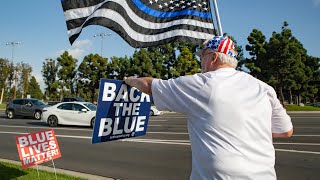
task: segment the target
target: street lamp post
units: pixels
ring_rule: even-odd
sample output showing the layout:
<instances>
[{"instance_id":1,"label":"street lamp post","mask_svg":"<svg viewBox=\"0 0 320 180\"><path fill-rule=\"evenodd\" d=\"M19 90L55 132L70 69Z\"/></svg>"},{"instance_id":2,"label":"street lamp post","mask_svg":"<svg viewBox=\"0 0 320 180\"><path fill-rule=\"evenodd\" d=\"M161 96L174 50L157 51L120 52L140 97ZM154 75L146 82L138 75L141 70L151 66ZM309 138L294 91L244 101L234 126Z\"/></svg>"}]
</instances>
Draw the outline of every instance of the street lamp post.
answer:
<instances>
[{"instance_id":1,"label":"street lamp post","mask_svg":"<svg viewBox=\"0 0 320 180\"><path fill-rule=\"evenodd\" d=\"M12 47L12 63L14 66L14 48L16 45L20 45L22 43L20 42L7 42L6 45L11 45ZM17 69L14 68L15 73L14 84L14 97L12 98L16 99L16 94L17 80Z\"/></svg>"},{"instance_id":2,"label":"street lamp post","mask_svg":"<svg viewBox=\"0 0 320 180\"><path fill-rule=\"evenodd\" d=\"M109 36L112 34L110 33L98 33L100 34L96 34L92 37L101 37L101 54L100 54L102 58L103 44L103 39L105 36Z\"/></svg>"}]
</instances>

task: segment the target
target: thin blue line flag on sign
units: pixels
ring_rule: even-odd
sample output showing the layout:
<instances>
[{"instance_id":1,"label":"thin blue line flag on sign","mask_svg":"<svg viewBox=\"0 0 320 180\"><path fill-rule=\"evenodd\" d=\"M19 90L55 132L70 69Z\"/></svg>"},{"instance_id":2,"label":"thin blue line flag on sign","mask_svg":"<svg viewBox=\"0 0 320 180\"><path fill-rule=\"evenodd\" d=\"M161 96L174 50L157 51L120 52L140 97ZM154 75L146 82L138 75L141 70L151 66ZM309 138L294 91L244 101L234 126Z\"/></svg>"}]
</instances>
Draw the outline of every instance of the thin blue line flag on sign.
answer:
<instances>
[{"instance_id":1,"label":"thin blue line flag on sign","mask_svg":"<svg viewBox=\"0 0 320 180\"><path fill-rule=\"evenodd\" d=\"M146 94L141 92L137 89L124 84L124 81L107 79L101 79L100 84L98 101L98 105L96 115L92 140L93 144L102 142L134 137L146 135L151 105L152 97Z\"/></svg>"},{"instance_id":2,"label":"thin blue line flag on sign","mask_svg":"<svg viewBox=\"0 0 320 180\"><path fill-rule=\"evenodd\" d=\"M119 34L130 45L135 48L151 47L168 43L175 41L192 43L197 44L201 44L205 40L213 37L215 31L210 6L210 0L61 0L66 21L69 38L71 45L77 39L84 27L91 25L100 25L108 28Z\"/></svg>"}]
</instances>

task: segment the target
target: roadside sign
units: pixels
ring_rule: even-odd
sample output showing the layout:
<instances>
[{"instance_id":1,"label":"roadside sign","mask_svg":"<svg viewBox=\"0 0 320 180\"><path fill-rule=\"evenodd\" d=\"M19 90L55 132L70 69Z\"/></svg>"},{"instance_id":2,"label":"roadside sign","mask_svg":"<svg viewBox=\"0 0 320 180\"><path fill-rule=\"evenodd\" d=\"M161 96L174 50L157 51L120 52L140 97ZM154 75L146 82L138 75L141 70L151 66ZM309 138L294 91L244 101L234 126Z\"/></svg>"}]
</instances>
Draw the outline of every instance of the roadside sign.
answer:
<instances>
[{"instance_id":1,"label":"roadside sign","mask_svg":"<svg viewBox=\"0 0 320 180\"><path fill-rule=\"evenodd\" d=\"M102 142L134 137L146 135L149 116L151 105L152 98L148 95L139 91L138 89L129 86L124 83L124 81L118 80L105 79L101 79L100 84L97 111L92 140L93 144Z\"/></svg>"},{"instance_id":2,"label":"roadside sign","mask_svg":"<svg viewBox=\"0 0 320 180\"><path fill-rule=\"evenodd\" d=\"M37 132L35 132L28 134L17 136L16 137L16 143L19 154L20 159L22 164L22 168L26 168L35 165L43 163L61 157L61 154L54 131L53 129L49 130L44 130Z\"/></svg>"}]
</instances>

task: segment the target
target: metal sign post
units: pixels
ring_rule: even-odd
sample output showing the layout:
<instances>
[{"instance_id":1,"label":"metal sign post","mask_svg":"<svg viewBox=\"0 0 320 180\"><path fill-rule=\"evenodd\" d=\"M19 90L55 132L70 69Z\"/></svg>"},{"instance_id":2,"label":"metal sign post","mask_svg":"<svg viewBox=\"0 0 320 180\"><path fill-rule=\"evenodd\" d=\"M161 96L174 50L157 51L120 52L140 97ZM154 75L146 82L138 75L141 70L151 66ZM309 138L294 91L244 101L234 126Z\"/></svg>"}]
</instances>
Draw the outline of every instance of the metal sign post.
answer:
<instances>
[{"instance_id":1,"label":"metal sign post","mask_svg":"<svg viewBox=\"0 0 320 180\"><path fill-rule=\"evenodd\" d=\"M217 2L217 0L213 0L213 3L210 3L214 5L214 6L213 10L214 8L217 23L218 33L219 36L223 36L223 31L221 25L219 13ZM211 11L212 13L212 9L211 7Z\"/></svg>"}]
</instances>

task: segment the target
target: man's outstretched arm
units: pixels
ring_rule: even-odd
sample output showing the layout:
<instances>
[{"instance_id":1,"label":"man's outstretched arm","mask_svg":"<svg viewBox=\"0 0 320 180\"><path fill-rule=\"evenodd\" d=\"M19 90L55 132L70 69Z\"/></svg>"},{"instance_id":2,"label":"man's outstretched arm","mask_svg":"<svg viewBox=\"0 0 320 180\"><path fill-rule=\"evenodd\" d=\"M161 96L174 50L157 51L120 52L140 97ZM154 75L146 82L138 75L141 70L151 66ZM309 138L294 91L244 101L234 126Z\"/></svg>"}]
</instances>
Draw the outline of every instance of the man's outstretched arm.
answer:
<instances>
[{"instance_id":1,"label":"man's outstretched arm","mask_svg":"<svg viewBox=\"0 0 320 180\"><path fill-rule=\"evenodd\" d=\"M132 87L134 87L143 92L144 93L149 94L147 95L152 95L152 82L154 78L150 77L144 77L140 78L132 77L125 77L124 80L126 84Z\"/></svg>"}]
</instances>

